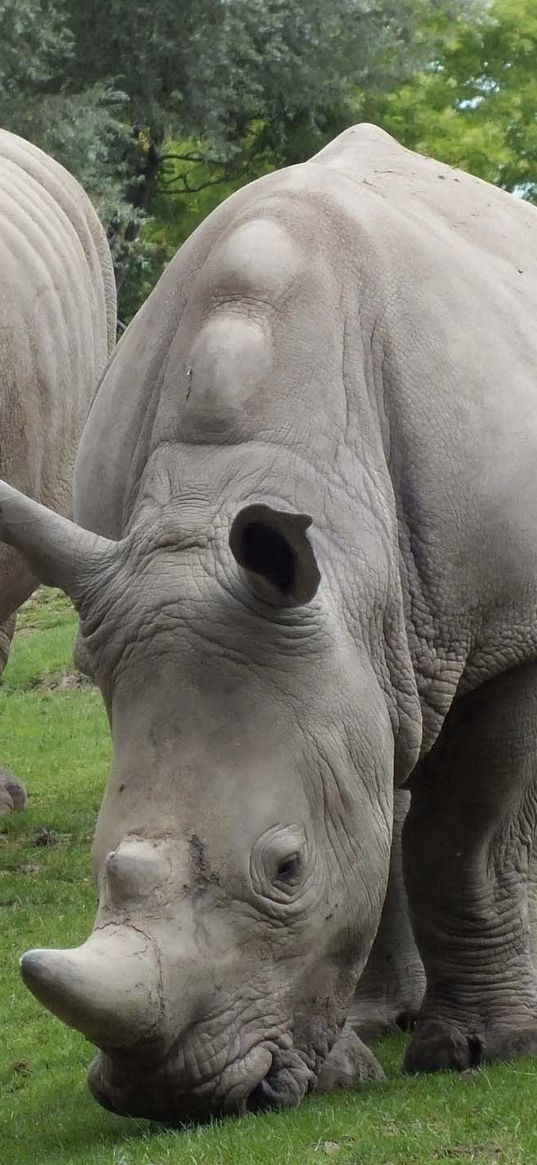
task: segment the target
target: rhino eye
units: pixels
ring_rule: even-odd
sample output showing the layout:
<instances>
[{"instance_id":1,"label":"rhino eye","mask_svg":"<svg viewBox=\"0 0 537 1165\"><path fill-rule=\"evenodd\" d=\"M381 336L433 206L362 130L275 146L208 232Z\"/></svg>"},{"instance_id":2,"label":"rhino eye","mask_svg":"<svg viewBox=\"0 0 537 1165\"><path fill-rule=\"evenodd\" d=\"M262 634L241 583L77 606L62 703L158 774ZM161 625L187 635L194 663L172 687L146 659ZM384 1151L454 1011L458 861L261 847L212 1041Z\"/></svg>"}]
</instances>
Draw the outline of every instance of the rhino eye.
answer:
<instances>
[{"instance_id":1,"label":"rhino eye","mask_svg":"<svg viewBox=\"0 0 537 1165\"><path fill-rule=\"evenodd\" d=\"M277 869L276 878L277 882L284 882L288 883L294 879L299 874L301 866L301 857L298 851L296 851L280 862Z\"/></svg>"},{"instance_id":2,"label":"rhino eye","mask_svg":"<svg viewBox=\"0 0 537 1165\"><path fill-rule=\"evenodd\" d=\"M296 825L277 825L269 829L258 839L253 848L250 859L250 874L254 891L264 898L282 904L291 905L299 894L307 873L309 862L304 827Z\"/></svg>"}]
</instances>

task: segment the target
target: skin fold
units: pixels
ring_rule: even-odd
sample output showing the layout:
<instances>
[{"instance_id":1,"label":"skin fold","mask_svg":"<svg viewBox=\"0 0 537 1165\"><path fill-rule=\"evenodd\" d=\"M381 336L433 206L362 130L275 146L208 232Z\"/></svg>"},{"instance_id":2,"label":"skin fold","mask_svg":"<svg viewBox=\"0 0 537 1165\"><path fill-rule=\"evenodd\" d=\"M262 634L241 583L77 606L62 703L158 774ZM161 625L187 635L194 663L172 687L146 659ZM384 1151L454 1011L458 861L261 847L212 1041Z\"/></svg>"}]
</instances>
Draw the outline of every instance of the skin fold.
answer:
<instances>
[{"instance_id":1,"label":"skin fold","mask_svg":"<svg viewBox=\"0 0 537 1165\"><path fill-rule=\"evenodd\" d=\"M30 952L22 960L23 979L44 1004L98 1045L89 1086L113 1110L169 1121L296 1104L312 1089L351 1086L376 1070L359 1036L376 1008L376 1029L418 1019L406 1057L409 1071L460 1067L535 1050L537 1001L530 919L534 912L537 535L535 368L537 364L537 222L534 208L467 175L406 151L380 130L367 125L351 128L308 163L262 178L221 205L182 248L115 350L86 424L76 464L74 524L1 487L0 532L42 579L65 587L80 614L80 650L104 697L113 741L113 764L94 839L94 865L100 900L94 932L80 949Z\"/></svg>"}]
</instances>

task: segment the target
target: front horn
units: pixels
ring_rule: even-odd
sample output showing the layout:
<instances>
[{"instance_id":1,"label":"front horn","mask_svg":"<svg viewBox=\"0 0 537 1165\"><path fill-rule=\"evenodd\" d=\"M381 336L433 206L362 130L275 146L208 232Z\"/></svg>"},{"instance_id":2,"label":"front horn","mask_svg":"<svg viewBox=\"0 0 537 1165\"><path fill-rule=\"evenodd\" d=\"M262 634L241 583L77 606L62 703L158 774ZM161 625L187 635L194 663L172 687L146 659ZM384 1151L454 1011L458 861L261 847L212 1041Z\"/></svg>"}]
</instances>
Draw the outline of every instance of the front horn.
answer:
<instances>
[{"instance_id":1,"label":"front horn","mask_svg":"<svg viewBox=\"0 0 537 1165\"><path fill-rule=\"evenodd\" d=\"M6 483L0 480L0 538L19 552L34 575L46 585L60 587L69 595L75 604L81 598L93 572L101 570L105 560L116 554L119 543L94 534L31 499Z\"/></svg>"},{"instance_id":2,"label":"front horn","mask_svg":"<svg viewBox=\"0 0 537 1165\"><path fill-rule=\"evenodd\" d=\"M147 1037L154 1031L161 1016L162 992L158 959L155 947L149 937L128 924L121 927L110 924L93 933L81 947L67 950L53 949L32 950L24 954L20 961L21 974L27 987L44 1006L70 1026L79 1030L95 1044L109 1048L125 1048Z\"/></svg>"}]
</instances>

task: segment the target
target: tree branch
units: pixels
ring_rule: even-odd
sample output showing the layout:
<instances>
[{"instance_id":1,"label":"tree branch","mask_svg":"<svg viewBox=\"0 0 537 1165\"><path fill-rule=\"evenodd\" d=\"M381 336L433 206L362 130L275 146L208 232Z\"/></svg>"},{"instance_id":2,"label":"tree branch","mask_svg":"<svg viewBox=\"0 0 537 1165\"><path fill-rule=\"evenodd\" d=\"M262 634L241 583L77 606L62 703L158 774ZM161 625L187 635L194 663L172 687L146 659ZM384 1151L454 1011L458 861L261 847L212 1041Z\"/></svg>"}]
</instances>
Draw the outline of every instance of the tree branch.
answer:
<instances>
[{"instance_id":1,"label":"tree branch","mask_svg":"<svg viewBox=\"0 0 537 1165\"><path fill-rule=\"evenodd\" d=\"M170 189L170 182L160 188L160 193L170 195L190 195L201 191L209 187L215 186L230 180L231 176L227 174L215 179L211 179L196 186L189 186L187 179L187 175L179 175L174 181L182 180L183 184L183 188Z\"/></svg>"},{"instance_id":2,"label":"tree branch","mask_svg":"<svg viewBox=\"0 0 537 1165\"><path fill-rule=\"evenodd\" d=\"M172 153L160 155L160 163L170 160L189 161L194 163L206 165L225 165L225 162L221 159L212 158L197 154L188 153L184 154Z\"/></svg>"}]
</instances>

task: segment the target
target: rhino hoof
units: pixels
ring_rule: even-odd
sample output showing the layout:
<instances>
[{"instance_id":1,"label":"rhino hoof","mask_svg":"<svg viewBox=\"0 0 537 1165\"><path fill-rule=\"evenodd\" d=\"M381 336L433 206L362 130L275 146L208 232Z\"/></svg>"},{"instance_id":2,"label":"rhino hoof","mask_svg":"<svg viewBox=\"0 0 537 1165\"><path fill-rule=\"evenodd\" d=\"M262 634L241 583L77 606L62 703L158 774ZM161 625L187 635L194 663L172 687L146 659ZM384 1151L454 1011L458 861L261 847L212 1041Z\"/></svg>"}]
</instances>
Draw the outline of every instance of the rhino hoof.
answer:
<instances>
[{"instance_id":1,"label":"rhino hoof","mask_svg":"<svg viewBox=\"0 0 537 1165\"><path fill-rule=\"evenodd\" d=\"M462 1071L477 1067L483 1058L483 1048L481 1039L475 1035L467 1035L457 1028L437 1022L430 1021L419 1027L406 1052L405 1059L405 1070L411 1073L451 1070Z\"/></svg>"},{"instance_id":2,"label":"rhino hoof","mask_svg":"<svg viewBox=\"0 0 537 1165\"><path fill-rule=\"evenodd\" d=\"M0 817L6 816L15 811L22 810L26 807L27 797L24 787L18 779L7 770L0 769Z\"/></svg>"},{"instance_id":3,"label":"rhino hoof","mask_svg":"<svg viewBox=\"0 0 537 1165\"><path fill-rule=\"evenodd\" d=\"M407 1050L405 1058L405 1069L410 1073L448 1070L465 1070L475 1068L482 1063L496 1060L507 1061L514 1058L537 1054L537 1022L531 1020L520 1023L520 1016L507 1014L487 1024L480 1023L482 1034L468 1033L453 1025L436 1021L429 1021L419 1026Z\"/></svg>"},{"instance_id":4,"label":"rhino hoof","mask_svg":"<svg viewBox=\"0 0 537 1165\"><path fill-rule=\"evenodd\" d=\"M346 1028L330 1052L320 1072L317 1083L317 1091L330 1092L341 1089L353 1089L363 1083L386 1078L384 1072L373 1053L350 1028Z\"/></svg>"}]
</instances>

